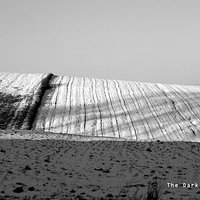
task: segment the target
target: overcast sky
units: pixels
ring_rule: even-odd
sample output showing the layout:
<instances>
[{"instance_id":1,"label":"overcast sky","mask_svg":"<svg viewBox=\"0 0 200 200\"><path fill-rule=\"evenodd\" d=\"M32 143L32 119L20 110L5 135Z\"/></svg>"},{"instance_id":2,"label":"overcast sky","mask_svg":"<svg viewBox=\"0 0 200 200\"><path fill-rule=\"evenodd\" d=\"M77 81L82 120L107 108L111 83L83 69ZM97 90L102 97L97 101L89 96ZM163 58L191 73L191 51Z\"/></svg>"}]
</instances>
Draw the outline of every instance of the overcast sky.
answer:
<instances>
[{"instance_id":1,"label":"overcast sky","mask_svg":"<svg viewBox=\"0 0 200 200\"><path fill-rule=\"evenodd\" d=\"M194 0L98 0L0 0L0 71L36 73L41 73L52 72L57 74L81 77L93 77L100 78L129 80L145 82L153 82L170 83L200 85L200 0Z\"/></svg>"}]
</instances>

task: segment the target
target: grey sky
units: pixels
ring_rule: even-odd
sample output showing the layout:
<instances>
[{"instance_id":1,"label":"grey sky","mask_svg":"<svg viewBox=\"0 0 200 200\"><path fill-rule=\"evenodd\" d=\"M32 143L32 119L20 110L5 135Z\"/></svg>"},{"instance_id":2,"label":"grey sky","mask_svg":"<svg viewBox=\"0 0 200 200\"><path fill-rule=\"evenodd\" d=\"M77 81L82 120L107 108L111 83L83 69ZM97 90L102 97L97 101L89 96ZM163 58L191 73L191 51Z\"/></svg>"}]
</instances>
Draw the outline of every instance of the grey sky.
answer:
<instances>
[{"instance_id":1,"label":"grey sky","mask_svg":"<svg viewBox=\"0 0 200 200\"><path fill-rule=\"evenodd\" d=\"M0 71L37 73L52 72L56 74L78 76L114 79L132 80L144 82L156 82L200 85L200 0L194 0L97 0L12 0L0 0Z\"/></svg>"}]
</instances>

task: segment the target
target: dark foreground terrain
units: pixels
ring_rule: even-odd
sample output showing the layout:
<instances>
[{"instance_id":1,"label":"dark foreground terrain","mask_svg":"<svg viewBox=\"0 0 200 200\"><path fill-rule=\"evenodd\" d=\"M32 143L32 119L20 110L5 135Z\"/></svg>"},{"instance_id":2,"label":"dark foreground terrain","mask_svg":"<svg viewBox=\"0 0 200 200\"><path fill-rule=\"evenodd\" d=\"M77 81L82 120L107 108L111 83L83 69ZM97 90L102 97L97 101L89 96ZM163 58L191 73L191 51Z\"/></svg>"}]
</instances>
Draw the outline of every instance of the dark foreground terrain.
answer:
<instances>
[{"instance_id":1,"label":"dark foreground terrain","mask_svg":"<svg viewBox=\"0 0 200 200\"><path fill-rule=\"evenodd\" d=\"M4 139L0 139L0 199L135 199L133 200L142 199L199 199L200 193L200 144L189 142L161 142L163 141L147 142L115 141L90 141L54 140ZM182 183L197 183L199 187L195 187L189 188L183 187ZM177 183L180 185L176 188L168 187L167 183ZM153 193L155 198L151 197Z\"/></svg>"}]
</instances>

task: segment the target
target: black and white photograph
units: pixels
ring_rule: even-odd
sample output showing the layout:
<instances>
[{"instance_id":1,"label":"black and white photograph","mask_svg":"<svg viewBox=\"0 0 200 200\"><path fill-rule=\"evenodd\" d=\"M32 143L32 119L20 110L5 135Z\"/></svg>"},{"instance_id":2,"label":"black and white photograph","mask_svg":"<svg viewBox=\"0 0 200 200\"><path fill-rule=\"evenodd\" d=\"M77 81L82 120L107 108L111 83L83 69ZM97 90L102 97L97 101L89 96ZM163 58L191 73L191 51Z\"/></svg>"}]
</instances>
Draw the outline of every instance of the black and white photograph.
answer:
<instances>
[{"instance_id":1,"label":"black and white photograph","mask_svg":"<svg viewBox=\"0 0 200 200\"><path fill-rule=\"evenodd\" d=\"M0 200L189 200L200 200L200 0L0 0Z\"/></svg>"}]
</instances>

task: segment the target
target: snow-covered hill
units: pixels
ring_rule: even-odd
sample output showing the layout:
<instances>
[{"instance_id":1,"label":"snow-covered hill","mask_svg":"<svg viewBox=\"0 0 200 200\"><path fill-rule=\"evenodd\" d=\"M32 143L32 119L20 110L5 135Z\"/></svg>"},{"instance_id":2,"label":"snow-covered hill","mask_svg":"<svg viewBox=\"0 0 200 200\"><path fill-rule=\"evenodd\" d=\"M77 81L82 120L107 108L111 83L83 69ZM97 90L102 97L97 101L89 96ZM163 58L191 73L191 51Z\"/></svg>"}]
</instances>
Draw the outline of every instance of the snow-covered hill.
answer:
<instances>
[{"instance_id":1,"label":"snow-covered hill","mask_svg":"<svg viewBox=\"0 0 200 200\"><path fill-rule=\"evenodd\" d=\"M145 140L200 141L200 86L189 86L146 83L142 83L131 81L125 81L109 80L89 78L80 78L64 76L58 76L50 74L22 74L0 73L0 89L1 107L0 114L3 118L0 122L1 129L30 129L38 131L50 132L64 134L71 134L87 136L109 137L122 138L133 140Z\"/></svg>"}]
</instances>

